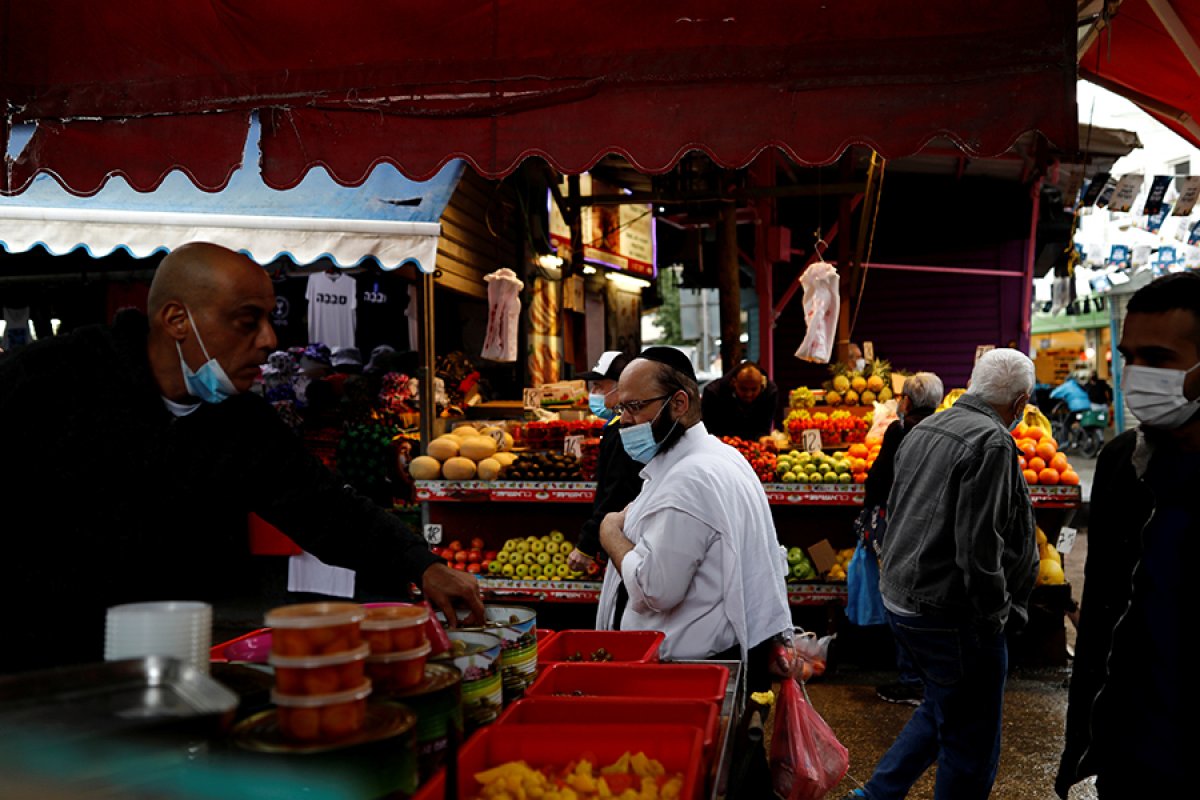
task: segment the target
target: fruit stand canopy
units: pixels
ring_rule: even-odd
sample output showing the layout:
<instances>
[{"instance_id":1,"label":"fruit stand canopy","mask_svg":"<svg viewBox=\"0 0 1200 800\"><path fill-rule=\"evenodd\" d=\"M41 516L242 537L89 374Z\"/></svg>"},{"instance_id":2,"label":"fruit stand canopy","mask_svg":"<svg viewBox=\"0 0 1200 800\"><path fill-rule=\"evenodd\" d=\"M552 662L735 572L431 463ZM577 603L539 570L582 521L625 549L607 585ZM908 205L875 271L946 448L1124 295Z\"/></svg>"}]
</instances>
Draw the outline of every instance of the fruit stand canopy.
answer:
<instances>
[{"instance_id":1,"label":"fruit stand canopy","mask_svg":"<svg viewBox=\"0 0 1200 800\"><path fill-rule=\"evenodd\" d=\"M541 156L562 173L582 172L608 153L618 153L644 173L665 173L689 150L703 150L724 167L743 167L765 148L777 147L798 163L830 164L851 144L869 145L890 159L914 153L935 136L947 136L970 156L998 155L1025 131L1038 130L1062 150L1075 148L1075 8L1059 0L1014 0L963 7L961 0L882 4L872 0L697 0L684 4L621 0L599 3L546 0L340 0L260 0L253 2L128 0L124 2L2 0L0 100L6 108L5 140L11 126L32 123L37 129L17 153L8 148L0 193L20 193L41 173L49 173L74 194L93 195L111 175L123 175L135 190L150 191L177 169L204 191L220 191L242 161L252 111L262 119L260 162L264 183L277 190L296 186L313 167L323 167L340 185L360 185L384 161L416 180L429 179L452 159L463 159L486 177L503 177L529 156Z\"/></svg>"}]
</instances>

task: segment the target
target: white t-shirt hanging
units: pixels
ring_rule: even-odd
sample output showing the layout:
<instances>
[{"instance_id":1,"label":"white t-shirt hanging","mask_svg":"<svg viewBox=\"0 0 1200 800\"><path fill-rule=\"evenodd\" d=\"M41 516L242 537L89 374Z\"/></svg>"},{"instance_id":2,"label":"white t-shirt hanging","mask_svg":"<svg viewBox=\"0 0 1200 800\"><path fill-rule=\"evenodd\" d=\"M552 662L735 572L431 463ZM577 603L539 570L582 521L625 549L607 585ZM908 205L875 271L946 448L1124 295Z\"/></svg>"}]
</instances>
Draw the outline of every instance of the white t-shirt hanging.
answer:
<instances>
[{"instance_id":1,"label":"white t-shirt hanging","mask_svg":"<svg viewBox=\"0 0 1200 800\"><path fill-rule=\"evenodd\" d=\"M332 349L339 347L355 347L356 284L352 276L339 273L320 272L310 275L307 289L309 342L321 342Z\"/></svg>"}]
</instances>

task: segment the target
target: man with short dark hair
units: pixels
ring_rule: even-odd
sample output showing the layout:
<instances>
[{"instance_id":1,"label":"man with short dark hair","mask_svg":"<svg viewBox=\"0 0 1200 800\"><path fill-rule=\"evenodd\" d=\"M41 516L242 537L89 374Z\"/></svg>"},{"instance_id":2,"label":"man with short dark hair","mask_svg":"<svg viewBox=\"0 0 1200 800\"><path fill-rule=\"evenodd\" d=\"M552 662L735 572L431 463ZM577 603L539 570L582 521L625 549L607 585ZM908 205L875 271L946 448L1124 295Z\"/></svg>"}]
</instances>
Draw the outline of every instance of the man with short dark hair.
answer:
<instances>
[{"instance_id":1,"label":"man with short dark hair","mask_svg":"<svg viewBox=\"0 0 1200 800\"><path fill-rule=\"evenodd\" d=\"M619 383L622 444L631 458L644 464L642 493L623 511L607 515L600 528L601 543L610 558L599 603L596 627L659 630L667 634L660 653L664 659L734 658L748 663L749 685L756 690L767 688L772 638L792 630L784 580L786 569L765 492L742 454L708 433L700 419L699 396L693 367L681 351L668 347L648 348L623 371Z\"/></svg>"},{"instance_id":2,"label":"man with short dark hair","mask_svg":"<svg viewBox=\"0 0 1200 800\"><path fill-rule=\"evenodd\" d=\"M1065 799L1071 785L1095 774L1100 798L1175 797L1190 793L1190 708L1183 642L1189 628L1186 593L1194 569L1200 524L1195 495L1200 479L1200 275L1178 272L1156 280L1134 294L1128 303L1119 349L1126 362L1118 385L1129 408L1142 424L1116 437L1100 452L1092 488L1086 571L1068 705L1065 746L1056 783L1057 794Z\"/></svg>"},{"instance_id":3,"label":"man with short dark hair","mask_svg":"<svg viewBox=\"0 0 1200 800\"><path fill-rule=\"evenodd\" d=\"M702 398L702 415L706 428L714 436L732 436L753 441L780 427L782 413L777 385L767 377L758 365L745 360L721 378L712 382L705 387Z\"/></svg>"},{"instance_id":4,"label":"man with short dark hair","mask_svg":"<svg viewBox=\"0 0 1200 800\"><path fill-rule=\"evenodd\" d=\"M452 601L464 602L481 621L483 610L475 578L450 569L430 553L424 541L387 512L351 492L313 458L263 399L248 392L277 341L269 320L275 299L268 273L244 256L214 244L193 243L173 250L158 266L149 294L149 317L130 311L111 327L82 328L69 336L40 341L0 361L0 484L4 493L5 564L0 617L6 635L0 673L102 658L105 608L121 602L162 599L218 600L245 597L250 571L246 514L254 511L327 563L352 568L405 592L410 581L420 584L429 599L453 616Z\"/></svg>"}]
</instances>

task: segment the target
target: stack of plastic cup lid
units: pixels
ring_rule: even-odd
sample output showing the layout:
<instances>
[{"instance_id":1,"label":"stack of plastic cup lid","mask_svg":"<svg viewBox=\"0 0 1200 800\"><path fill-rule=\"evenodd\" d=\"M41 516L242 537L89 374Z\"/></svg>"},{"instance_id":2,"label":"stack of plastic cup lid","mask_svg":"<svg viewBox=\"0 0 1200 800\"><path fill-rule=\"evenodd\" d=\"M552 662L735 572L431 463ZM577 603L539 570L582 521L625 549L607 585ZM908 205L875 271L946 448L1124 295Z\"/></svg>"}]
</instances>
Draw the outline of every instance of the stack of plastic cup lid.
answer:
<instances>
[{"instance_id":1,"label":"stack of plastic cup lid","mask_svg":"<svg viewBox=\"0 0 1200 800\"><path fill-rule=\"evenodd\" d=\"M206 603L183 601L164 601L126 604L111 607L107 610L105 640L105 660L110 661L158 656L175 658L205 673L209 671L209 653L212 635L212 607Z\"/></svg>"}]
</instances>

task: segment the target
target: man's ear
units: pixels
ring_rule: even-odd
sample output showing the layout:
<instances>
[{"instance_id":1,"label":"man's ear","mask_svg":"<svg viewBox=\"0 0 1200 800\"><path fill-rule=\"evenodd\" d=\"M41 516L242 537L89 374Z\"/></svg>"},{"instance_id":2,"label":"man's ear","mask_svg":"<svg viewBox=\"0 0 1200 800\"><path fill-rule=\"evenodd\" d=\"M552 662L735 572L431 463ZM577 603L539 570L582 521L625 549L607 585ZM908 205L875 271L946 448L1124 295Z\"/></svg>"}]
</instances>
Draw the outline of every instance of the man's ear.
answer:
<instances>
[{"instance_id":1,"label":"man's ear","mask_svg":"<svg viewBox=\"0 0 1200 800\"><path fill-rule=\"evenodd\" d=\"M169 337L177 341L183 341L191 329L191 323L186 308L177 301L169 301L156 313L156 319Z\"/></svg>"}]
</instances>

